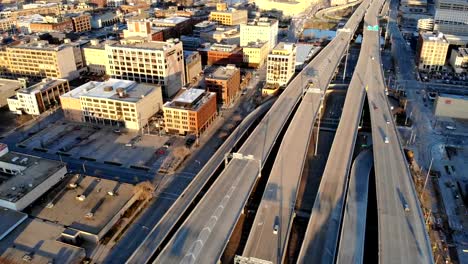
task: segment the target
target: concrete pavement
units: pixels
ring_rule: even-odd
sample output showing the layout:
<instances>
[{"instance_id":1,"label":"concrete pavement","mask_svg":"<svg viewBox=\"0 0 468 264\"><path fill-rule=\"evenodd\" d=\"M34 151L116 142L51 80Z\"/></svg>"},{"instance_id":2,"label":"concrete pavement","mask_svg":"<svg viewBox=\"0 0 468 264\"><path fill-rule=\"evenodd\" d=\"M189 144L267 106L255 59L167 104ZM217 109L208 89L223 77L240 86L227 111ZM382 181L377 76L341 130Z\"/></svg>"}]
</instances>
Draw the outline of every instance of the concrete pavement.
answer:
<instances>
[{"instance_id":1,"label":"concrete pavement","mask_svg":"<svg viewBox=\"0 0 468 264\"><path fill-rule=\"evenodd\" d=\"M343 225L341 231L340 244L336 263L341 264L356 264L363 263L364 248L366 225L369 179L370 173L373 166L373 156L372 149L366 149L359 153L359 154L354 161L351 171L343 219Z\"/></svg>"}]
</instances>

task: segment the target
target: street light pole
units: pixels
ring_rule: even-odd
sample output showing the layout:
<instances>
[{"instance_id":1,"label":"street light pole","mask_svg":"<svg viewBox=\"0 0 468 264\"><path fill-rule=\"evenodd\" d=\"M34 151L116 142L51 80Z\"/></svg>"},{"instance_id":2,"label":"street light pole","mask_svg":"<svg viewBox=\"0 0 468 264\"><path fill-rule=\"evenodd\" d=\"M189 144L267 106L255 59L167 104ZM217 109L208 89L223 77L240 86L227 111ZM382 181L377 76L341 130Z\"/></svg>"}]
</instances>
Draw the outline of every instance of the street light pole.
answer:
<instances>
[{"instance_id":1,"label":"street light pole","mask_svg":"<svg viewBox=\"0 0 468 264\"><path fill-rule=\"evenodd\" d=\"M427 184L428 179L432 166L434 158L432 156L431 160L426 176L424 186L423 184L423 189L422 189L420 198L421 202L423 200L423 196L425 188Z\"/></svg>"}]
</instances>

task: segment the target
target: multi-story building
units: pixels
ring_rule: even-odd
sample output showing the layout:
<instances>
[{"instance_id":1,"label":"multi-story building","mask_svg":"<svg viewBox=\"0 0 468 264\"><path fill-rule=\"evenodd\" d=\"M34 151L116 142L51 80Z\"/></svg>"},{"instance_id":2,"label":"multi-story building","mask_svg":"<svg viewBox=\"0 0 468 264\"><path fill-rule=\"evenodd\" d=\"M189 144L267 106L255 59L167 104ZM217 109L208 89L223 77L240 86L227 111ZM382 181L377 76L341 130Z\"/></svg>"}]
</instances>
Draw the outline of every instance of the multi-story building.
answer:
<instances>
[{"instance_id":1,"label":"multi-story building","mask_svg":"<svg viewBox=\"0 0 468 264\"><path fill-rule=\"evenodd\" d=\"M88 71L99 74L106 74L106 66L108 62L107 52L105 48L106 41L101 42L97 39L92 39L90 43L82 48L82 52L85 64L88 68ZM114 42L108 42L111 43L116 43Z\"/></svg>"},{"instance_id":2,"label":"multi-story building","mask_svg":"<svg viewBox=\"0 0 468 264\"><path fill-rule=\"evenodd\" d=\"M468 35L468 1L464 0L436 0L435 5L434 30L445 34L462 35Z\"/></svg>"},{"instance_id":3,"label":"multi-story building","mask_svg":"<svg viewBox=\"0 0 468 264\"><path fill-rule=\"evenodd\" d=\"M194 51L195 52L184 51L184 61L185 65L186 81L190 82L195 78L202 72L203 72L201 60L201 56L198 52Z\"/></svg>"},{"instance_id":4,"label":"multi-story building","mask_svg":"<svg viewBox=\"0 0 468 264\"><path fill-rule=\"evenodd\" d=\"M206 32L202 32L200 36L200 37L203 41L220 43L228 45L239 45L240 43L240 34L238 26L218 26L214 31Z\"/></svg>"},{"instance_id":5,"label":"multi-story building","mask_svg":"<svg viewBox=\"0 0 468 264\"><path fill-rule=\"evenodd\" d=\"M73 31L73 23L71 19L63 19L63 20L55 22L45 23L30 23L29 27L31 32L69 32Z\"/></svg>"},{"instance_id":6,"label":"multi-story building","mask_svg":"<svg viewBox=\"0 0 468 264\"><path fill-rule=\"evenodd\" d=\"M91 29L91 16L87 14L81 14L81 15L74 17L72 17L73 29L74 32L83 32L90 31Z\"/></svg>"},{"instance_id":7,"label":"multi-story building","mask_svg":"<svg viewBox=\"0 0 468 264\"><path fill-rule=\"evenodd\" d=\"M164 113L165 131L168 133L177 133L182 135L191 134L199 135L203 133L215 119L217 113L216 94L211 92L206 92L205 90L192 88L183 92L172 101L166 102L163 107Z\"/></svg>"},{"instance_id":8,"label":"multi-story building","mask_svg":"<svg viewBox=\"0 0 468 264\"><path fill-rule=\"evenodd\" d=\"M285 86L293 76L295 71L296 55L296 45L293 43L287 43L281 42L269 53L267 60L267 80L266 80L268 84L276 84L280 86Z\"/></svg>"},{"instance_id":9,"label":"multi-story building","mask_svg":"<svg viewBox=\"0 0 468 264\"><path fill-rule=\"evenodd\" d=\"M16 21L11 18L3 18L5 19L0 19L0 32L5 31L9 31L16 27Z\"/></svg>"},{"instance_id":10,"label":"multi-story building","mask_svg":"<svg viewBox=\"0 0 468 264\"><path fill-rule=\"evenodd\" d=\"M153 20L152 23L155 27L164 28L163 33L164 31L164 39L174 38L178 38L182 35L185 34L187 35L192 33L192 22L190 18L184 17L167 17L169 18L157 19Z\"/></svg>"},{"instance_id":11,"label":"multi-story building","mask_svg":"<svg viewBox=\"0 0 468 264\"><path fill-rule=\"evenodd\" d=\"M252 67L254 68L263 66L269 53L269 46L268 41L265 41L261 42L251 42L249 43L245 46L243 48L244 64L248 66L248 67Z\"/></svg>"},{"instance_id":12,"label":"multi-story building","mask_svg":"<svg viewBox=\"0 0 468 264\"><path fill-rule=\"evenodd\" d=\"M227 9L227 4L225 3L218 3L217 6L216 11L212 11L210 14L209 19L211 21L215 21L223 25L228 25L230 26L235 25L239 25L245 23L247 23L248 15L247 17L248 13L247 10L239 10L232 8Z\"/></svg>"},{"instance_id":13,"label":"multi-story building","mask_svg":"<svg viewBox=\"0 0 468 264\"><path fill-rule=\"evenodd\" d=\"M458 48L458 50L456 49L452 49L450 59L450 63L456 73L468 72L468 48Z\"/></svg>"},{"instance_id":14,"label":"multi-story building","mask_svg":"<svg viewBox=\"0 0 468 264\"><path fill-rule=\"evenodd\" d=\"M265 18L260 18L252 20L245 24L240 24L240 45L244 47L248 45L249 43L258 41L263 42L267 41L269 46L269 50L273 49L277 45L278 27L278 21L274 19L270 19L263 17Z\"/></svg>"},{"instance_id":15,"label":"multi-story building","mask_svg":"<svg viewBox=\"0 0 468 264\"><path fill-rule=\"evenodd\" d=\"M215 92L217 96L217 102L226 106L231 105L238 94L240 90L241 77L240 76L240 69L235 67L235 65L226 65L228 66L212 67L206 70L205 71L205 85L207 90L211 92Z\"/></svg>"},{"instance_id":16,"label":"multi-story building","mask_svg":"<svg viewBox=\"0 0 468 264\"><path fill-rule=\"evenodd\" d=\"M118 7L125 4L125 0L107 0L107 6L112 7Z\"/></svg>"},{"instance_id":17,"label":"multi-story building","mask_svg":"<svg viewBox=\"0 0 468 264\"><path fill-rule=\"evenodd\" d=\"M6 72L2 73L5 75L21 77L42 78L65 78L70 80L76 78L78 75L73 47L69 45L52 45L45 41L37 41L24 44L15 45L6 47L2 54L7 63L7 67L1 68Z\"/></svg>"},{"instance_id":18,"label":"multi-story building","mask_svg":"<svg viewBox=\"0 0 468 264\"><path fill-rule=\"evenodd\" d=\"M221 65L234 64L237 66L241 66L243 63L243 57L242 48L236 45L232 45L220 44L216 43L212 45L207 53L208 58L207 65L215 65L213 64Z\"/></svg>"},{"instance_id":19,"label":"multi-story building","mask_svg":"<svg viewBox=\"0 0 468 264\"><path fill-rule=\"evenodd\" d=\"M123 31L124 39L127 39L127 41L133 38L141 38L145 41L163 41L164 39L163 32L160 30L156 30L152 28L151 21L147 20L129 20L128 22L127 20L127 25L128 29L124 30Z\"/></svg>"},{"instance_id":20,"label":"multi-story building","mask_svg":"<svg viewBox=\"0 0 468 264\"><path fill-rule=\"evenodd\" d=\"M94 123L115 126L125 127L129 129L139 130L147 125L153 115L162 109L163 102L162 98L161 87L147 84L139 84L133 81L110 79L104 82L90 82L78 87L67 93L60 96L63 111L66 118L73 121Z\"/></svg>"},{"instance_id":21,"label":"multi-story building","mask_svg":"<svg viewBox=\"0 0 468 264\"><path fill-rule=\"evenodd\" d=\"M33 115L39 115L45 111L55 106L58 106L60 102L59 96L70 91L70 89L68 81L64 79L43 79L43 81L39 83L17 91L16 95L7 99L9 110L19 114L25 113Z\"/></svg>"},{"instance_id":22,"label":"multi-story building","mask_svg":"<svg viewBox=\"0 0 468 264\"><path fill-rule=\"evenodd\" d=\"M48 5L35 8L23 9L25 8L10 13L10 17L15 20L20 17L28 16L37 14L44 15L52 15L50 14L56 15L60 14L61 10L59 5L55 4L56 5Z\"/></svg>"},{"instance_id":23,"label":"multi-story building","mask_svg":"<svg viewBox=\"0 0 468 264\"><path fill-rule=\"evenodd\" d=\"M448 52L449 44L442 33L436 35L432 33L421 33L419 36L418 45L416 53L416 62L418 65L419 70L428 72L429 71L440 71L445 64L446 58Z\"/></svg>"},{"instance_id":24,"label":"multi-story building","mask_svg":"<svg viewBox=\"0 0 468 264\"><path fill-rule=\"evenodd\" d=\"M106 70L107 74L113 78L158 84L162 86L163 95L166 97L171 97L177 93L182 86L186 83L182 43L173 39L171 39L165 42L155 41L143 43L138 43L133 45L111 44L105 47L108 57L108 61Z\"/></svg>"}]
</instances>

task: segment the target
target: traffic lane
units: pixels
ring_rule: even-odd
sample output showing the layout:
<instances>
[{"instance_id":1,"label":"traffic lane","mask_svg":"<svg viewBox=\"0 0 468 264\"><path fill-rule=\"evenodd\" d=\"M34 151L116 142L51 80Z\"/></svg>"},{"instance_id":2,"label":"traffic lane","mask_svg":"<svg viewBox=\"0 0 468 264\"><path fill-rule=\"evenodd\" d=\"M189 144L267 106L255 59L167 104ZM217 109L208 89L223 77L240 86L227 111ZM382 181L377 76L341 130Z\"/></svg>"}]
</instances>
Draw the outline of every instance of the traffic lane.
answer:
<instances>
[{"instance_id":1,"label":"traffic lane","mask_svg":"<svg viewBox=\"0 0 468 264\"><path fill-rule=\"evenodd\" d=\"M396 257L400 263L419 263L417 262L426 263L431 261L431 253L424 249L419 245L419 241L425 241L425 232L424 225L419 226L419 222L413 214L418 211L417 201L412 197L407 187L413 183L401 180L404 176L408 181L409 177L401 174L407 174L407 169L402 159L397 136L393 121L390 121L390 125L386 124L385 116L391 116L383 89L378 87L384 87L382 78L373 78L374 82L370 94L370 100L375 100L381 107L371 115L373 126L379 131L373 131L373 138L374 146L381 149L373 152L377 155L375 163L376 169L376 178L382 178L384 182L382 182L383 188L388 188L386 195L379 206L383 206L386 213L378 226L384 230L381 237L382 252L379 256L384 263L394 261ZM405 202L413 209L409 212L405 212L404 207ZM388 236L393 237L397 240L383 238ZM390 143L385 143L385 137L388 137ZM384 252L400 252L397 254Z\"/></svg>"},{"instance_id":2,"label":"traffic lane","mask_svg":"<svg viewBox=\"0 0 468 264\"><path fill-rule=\"evenodd\" d=\"M354 161L351 170L346 202L343 219L343 226L341 230L340 247L338 252L337 261L338 264L344 264L363 263L364 244L366 225L369 179L370 173L373 166L373 156L372 149L366 149L361 151Z\"/></svg>"},{"instance_id":3,"label":"traffic lane","mask_svg":"<svg viewBox=\"0 0 468 264\"><path fill-rule=\"evenodd\" d=\"M312 131L320 103L320 94L312 93L307 93L304 98L283 139L272 169L259 207L260 211L256 217L244 250L243 256L255 257L265 260L269 260L275 263L279 263L283 258L293 214L298 184L300 179ZM278 225L279 229L275 235L271 231L271 226ZM267 207L270 213L261 213L266 211ZM263 231L267 228L267 232Z\"/></svg>"},{"instance_id":4,"label":"traffic lane","mask_svg":"<svg viewBox=\"0 0 468 264\"><path fill-rule=\"evenodd\" d=\"M258 163L254 161L234 159L229 162L227 168L232 167L236 169L225 171L230 172L235 172L225 177L220 176L192 212L163 250L154 263L175 263L183 261L188 261L192 263L210 263L219 258L219 256L210 255L208 252L221 252L225 245L218 243L220 241L224 241L227 243L233 228L232 221L224 221L220 222L217 220L221 218L231 220L239 215L248 196L236 195L239 191L252 188L253 182L248 180L253 175L246 175L253 172L258 173ZM215 241L214 245L209 243ZM220 202L213 204L213 201ZM257 179L254 175L253 180ZM239 199L244 202L238 202ZM199 255L203 252L202 256Z\"/></svg>"}]
</instances>

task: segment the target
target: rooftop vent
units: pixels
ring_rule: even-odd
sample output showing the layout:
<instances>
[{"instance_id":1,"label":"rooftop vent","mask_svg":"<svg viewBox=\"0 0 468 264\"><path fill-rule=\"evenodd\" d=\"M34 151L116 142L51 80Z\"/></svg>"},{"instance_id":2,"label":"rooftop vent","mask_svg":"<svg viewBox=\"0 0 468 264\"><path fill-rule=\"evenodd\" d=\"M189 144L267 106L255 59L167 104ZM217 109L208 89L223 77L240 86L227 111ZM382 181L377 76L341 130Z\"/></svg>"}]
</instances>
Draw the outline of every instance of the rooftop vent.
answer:
<instances>
[{"instance_id":1,"label":"rooftop vent","mask_svg":"<svg viewBox=\"0 0 468 264\"><path fill-rule=\"evenodd\" d=\"M127 97L127 95L124 88L120 87L116 89L118 96L121 98Z\"/></svg>"},{"instance_id":2,"label":"rooftop vent","mask_svg":"<svg viewBox=\"0 0 468 264\"><path fill-rule=\"evenodd\" d=\"M106 92L110 92L113 91L113 87L111 86L106 86L102 89Z\"/></svg>"}]
</instances>

